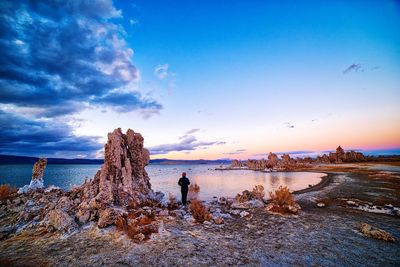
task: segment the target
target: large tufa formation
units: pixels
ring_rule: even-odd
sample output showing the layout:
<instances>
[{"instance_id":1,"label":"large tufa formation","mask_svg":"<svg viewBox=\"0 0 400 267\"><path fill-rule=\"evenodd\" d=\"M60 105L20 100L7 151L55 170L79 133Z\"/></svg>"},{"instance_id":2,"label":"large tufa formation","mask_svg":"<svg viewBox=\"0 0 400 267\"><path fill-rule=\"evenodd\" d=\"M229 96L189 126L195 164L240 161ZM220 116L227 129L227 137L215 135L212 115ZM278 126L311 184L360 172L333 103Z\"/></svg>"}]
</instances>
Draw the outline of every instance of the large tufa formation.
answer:
<instances>
[{"instance_id":1,"label":"large tufa formation","mask_svg":"<svg viewBox=\"0 0 400 267\"><path fill-rule=\"evenodd\" d=\"M31 190L39 189L44 187L43 175L47 165L47 159L45 158L40 158L34 165L32 171L32 176L30 184L22 187L18 190L18 193L25 193Z\"/></svg>"},{"instance_id":2,"label":"large tufa formation","mask_svg":"<svg viewBox=\"0 0 400 267\"><path fill-rule=\"evenodd\" d=\"M366 161L368 158L364 156L361 152L357 152L352 150L350 151L344 151L344 149L340 146L338 146L335 152L331 152L327 155L318 156L316 162L319 163L329 164L330 163L344 163L361 162Z\"/></svg>"},{"instance_id":3,"label":"large tufa formation","mask_svg":"<svg viewBox=\"0 0 400 267\"><path fill-rule=\"evenodd\" d=\"M108 134L108 141L105 147L105 154L104 163L101 169L97 173L92 181L86 181L82 188L82 202L76 215L81 222L85 222L89 220L95 220L98 216L99 220L99 226L106 226L115 222L115 218L120 214L124 212L123 210L129 206L138 204L149 197L150 193L152 193L151 186L145 167L149 162L149 151L143 148L143 137L129 128L126 134L122 133L120 128L119 128Z\"/></svg>"}]
</instances>

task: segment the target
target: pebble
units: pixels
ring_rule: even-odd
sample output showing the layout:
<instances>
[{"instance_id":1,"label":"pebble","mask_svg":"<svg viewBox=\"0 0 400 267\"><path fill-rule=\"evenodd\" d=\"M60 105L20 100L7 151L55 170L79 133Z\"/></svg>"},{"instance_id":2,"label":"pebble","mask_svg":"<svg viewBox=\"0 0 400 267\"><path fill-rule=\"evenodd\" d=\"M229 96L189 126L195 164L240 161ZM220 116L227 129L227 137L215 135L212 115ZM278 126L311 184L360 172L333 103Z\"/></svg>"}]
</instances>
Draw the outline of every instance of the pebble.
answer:
<instances>
[{"instance_id":1,"label":"pebble","mask_svg":"<svg viewBox=\"0 0 400 267\"><path fill-rule=\"evenodd\" d=\"M246 211L242 211L241 213L240 211L240 215L239 213L240 217L244 218L243 217L250 215L250 213Z\"/></svg>"},{"instance_id":2,"label":"pebble","mask_svg":"<svg viewBox=\"0 0 400 267\"><path fill-rule=\"evenodd\" d=\"M239 210L230 210L229 213L234 215L238 215L242 212Z\"/></svg>"},{"instance_id":3,"label":"pebble","mask_svg":"<svg viewBox=\"0 0 400 267\"><path fill-rule=\"evenodd\" d=\"M163 210L159 212L159 216L168 216L169 215L169 211L167 210Z\"/></svg>"},{"instance_id":4,"label":"pebble","mask_svg":"<svg viewBox=\"0 0 400 267\"><path fill-rule=\"evenodd\" d=\"M357 206L357 203L353 201L349 200L345 202L349 205Z\"/></svg>"}]
</instances>

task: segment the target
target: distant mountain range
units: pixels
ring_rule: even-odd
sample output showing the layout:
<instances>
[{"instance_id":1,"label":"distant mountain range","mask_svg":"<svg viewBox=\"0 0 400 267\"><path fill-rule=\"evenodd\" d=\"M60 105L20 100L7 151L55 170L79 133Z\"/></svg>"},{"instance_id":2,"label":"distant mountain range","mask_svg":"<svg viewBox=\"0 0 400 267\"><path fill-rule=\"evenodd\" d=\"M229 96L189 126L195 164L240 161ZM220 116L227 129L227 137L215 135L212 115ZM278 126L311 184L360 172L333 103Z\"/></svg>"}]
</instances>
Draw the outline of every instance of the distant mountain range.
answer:
<instances>
[{"instance_id":1,"label":"distant mountain range","mask_svg":"<svg viewBox=\"0 0 400 267\"><path fill-rule=\"evenodd\" d=\"M167 165L186 164L230 164L231 160L227 159L213 160L202 160L204 159L196 160L182 160L160 159L154 159L150 160L150 164L163 164ZM33 164L40 158L34 157L21 156L5 155L0 155L0 165L11 164ZM47 158L49 164L103 164L104 160L102 159L75 159L53 158Z\"/></svg>"}]
</instances>

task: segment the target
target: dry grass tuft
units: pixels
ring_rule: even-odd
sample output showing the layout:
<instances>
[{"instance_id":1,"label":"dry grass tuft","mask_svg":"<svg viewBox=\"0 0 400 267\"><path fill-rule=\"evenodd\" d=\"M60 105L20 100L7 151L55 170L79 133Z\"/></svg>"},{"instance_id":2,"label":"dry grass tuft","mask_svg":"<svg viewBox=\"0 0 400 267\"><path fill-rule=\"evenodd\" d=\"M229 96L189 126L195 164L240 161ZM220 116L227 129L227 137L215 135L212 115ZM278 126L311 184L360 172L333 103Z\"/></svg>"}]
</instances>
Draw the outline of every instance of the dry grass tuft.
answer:
<instances>
[{"instance_id":1,"label":"dry grass tuft","mask_svg":"<svg viewBox=\"0 0 400 267\"><path fill-rule=\"evenodd\" d=\"M190 201L194 200L198 198L198 195L200 191L200 186L196 184L193 184L189 186L188 196L188 200Z\"/></svg>"},{"instance_id":2,"label":"dry grass tuft","mask_svg":"<svg viewBox=\"0 0 400 267\"><path fill-rule=\"evenodd\" d=\"M261 185L257 185L251 190L253 191L245 190L241 193L243 194L237 194L236 198L235 196L236 201L241 202L246 202L252 200L263 200L264 196L265 196L264 187Z\"/></svg>"},{"instance_id":3,"label":"dry grass tuft","mask_svg":"<svg viewBox=\"0 0 400 267\"><path fill-rule=\"evenodd\" d=\"M254 199L263 200L264 196L265 196L264 187L261 185L257 185L253 188L252 193L252 195Z\"/></svg>"},{"instance_id":4,"label":"dry grass tuft","mask_svg":"<svg viewBox=\"0 0 400 267\"><path fill-rule=\"evenodd\" d=\"M270 196L271 202L280 206L287 205L294 205L295 203L294 199L288 188L286 186L284 187L280 186L275 192L270 192Z\"/></svg>"},{"instance_id":5,"label":"dry grass tuft","mask_svg":"<svg viewBox=\"0 0 400 267\"><path fill-rule=\"evenodd\" d=\"M300 207L294 200L294 199L288 188L280 186L275 192L270 192L270 203L267 207L267 210L284 214L297 214Z\"/></svg>"},{"instance_id":6,"label":"dry grass tuft","mask_svg":"<svg viewBox=\"0 0 400 267\"><path fill-rule=\"evenodd\" d=\"M190 203L189 208L190 210L193 216L193 217L197 222L202 223L205 221L210 220L212 217L208 209L201 201L198 200L194 200Z\"/></svg>"},{"instance_id":7,"label":"dry grass tuft","mask_svg":"<svg viewBox=\"0 0 400 267\"><path fill-rule=\"evenodd\" d=\"M138 218L135 215L129 214L127 218L122 216L118 217L115 224L118 231L122 231L129 237L136 242L138 242L149 239L152 233L158 233L158 228L155 222L154 218L144 215Z\"/></svg>"},{"instance_id":8,"label":"dry grass tuft","mask_svg":"<svg viewBox=\"0 0 400 267\"><path fill-rule=\"evenodd\" d=\"M8 184L4 184L0 185L0 198L1 200L6 199L12 195L13 194L17 192L17 190L16 188L11 186Z\"/></svg>"},{"instance_id":9,"label":"dry grass tuft","mask_svg":"<svg viewBox=\"0 0 400 267\"><path fill-rule=\"evenodd\" d=\"M126 219L122 216L121 216L117 218L115 223L117 230L122 231L124 231L126 223Z\"/></svg>"},{"instance_id":10,"label":"dry grass tuft","mask_svg":"<svg viewBox=\"0 0 400 267\"><path fill-rule=\"evenodd\" d=\"M171 193L169 193L169 197L168 208L170 210L174 210L178 208L179 206L175 195Z\"/></svg>"},{"instance_id":11,"label":"dry grass tuft","mask_svg":"<svg viewBox=\"0 0 400 267\"><path fill-rule=\"evenodd\" d=\"M389 242L395 242L395 238L392 236L387 232L381 229L376 228L366 223L360 223L358 226L358 230L365 236L371 238L373 238L383 240Z\"/></svg>"},{"instance_id":12,"label":"dry grass tuft","mask_svg":"<svg viewBox=\"0 0 400 267\"><path fill-rule=\"evenodd\" d=\"M153 220L149 217L148 216L144 216L140 218L139 219L139 225L146 225L151 224Z\"/></svg>"}]
</instances>

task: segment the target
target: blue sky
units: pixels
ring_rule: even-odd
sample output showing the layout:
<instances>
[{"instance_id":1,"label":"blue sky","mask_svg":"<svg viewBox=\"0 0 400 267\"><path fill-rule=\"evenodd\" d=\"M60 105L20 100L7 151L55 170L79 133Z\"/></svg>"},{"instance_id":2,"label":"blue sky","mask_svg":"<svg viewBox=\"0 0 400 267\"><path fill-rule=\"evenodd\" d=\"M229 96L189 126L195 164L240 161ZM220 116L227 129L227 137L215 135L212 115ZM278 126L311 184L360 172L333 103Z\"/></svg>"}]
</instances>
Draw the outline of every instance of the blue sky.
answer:
<instances>
[{"instance_id":1,"label":"blue sky","mask_svg":"<svg viewBox=\"0 0 400 267\"><path fill-rule=\"evenodd\" d=\"M346 148L355 148L365 150L392 150L400 147L400 4L394 1L255 1L119 1L96 0L90 2L80 1L27 4L23 1L2 3L1 38L3 65L0 75L0 122L5 130L0 141L0 153L13 154L76 157L101 157L101 148L107 133L116 127L131 128L145 135L145 144L153 153L152 157L195 158L257 157L270 151L321 151L335 148L339 144Z\"/></svg>"}]
</instances>

